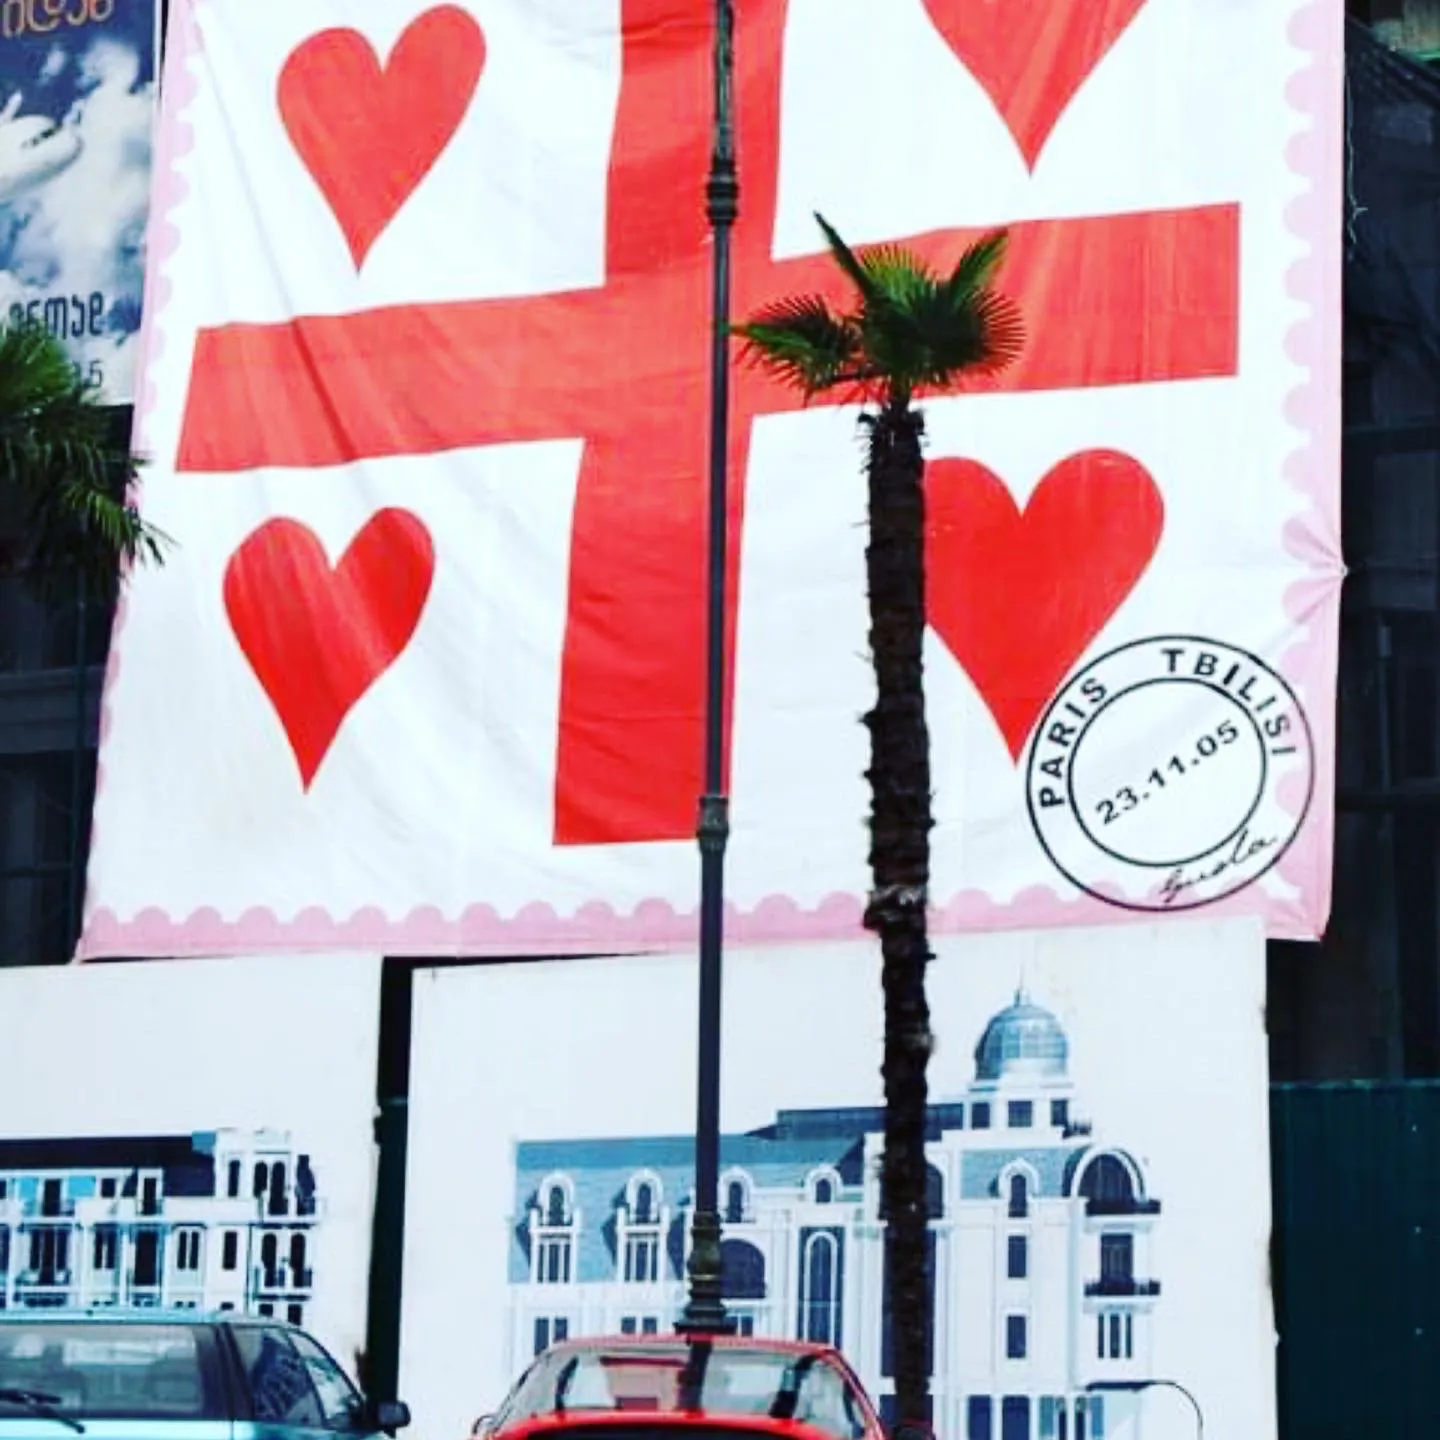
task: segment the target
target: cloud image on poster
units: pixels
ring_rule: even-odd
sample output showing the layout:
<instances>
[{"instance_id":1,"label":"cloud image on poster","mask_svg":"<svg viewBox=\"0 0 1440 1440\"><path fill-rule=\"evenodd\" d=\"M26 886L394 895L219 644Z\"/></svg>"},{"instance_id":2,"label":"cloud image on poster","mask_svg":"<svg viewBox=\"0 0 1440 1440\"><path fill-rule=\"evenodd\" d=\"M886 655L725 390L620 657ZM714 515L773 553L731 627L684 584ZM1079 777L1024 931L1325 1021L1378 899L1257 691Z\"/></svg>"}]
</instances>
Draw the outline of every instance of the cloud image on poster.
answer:
<instances>
[{"instance_id":1,"label":"cloud image on poster","mask_svg":"<svg viewBox=\"0 0 1440 1440\"><path fill-rule=\"evenodd\" d=\"M140 326L155 91L156 21L154 0L130 0L95 12L104 16L78 26L64 23L42 33L24 30L0 35L0 321L41 323L64 340L80 375L114 405L133 399L133 376Z\"/></svg>"}]
</instances>

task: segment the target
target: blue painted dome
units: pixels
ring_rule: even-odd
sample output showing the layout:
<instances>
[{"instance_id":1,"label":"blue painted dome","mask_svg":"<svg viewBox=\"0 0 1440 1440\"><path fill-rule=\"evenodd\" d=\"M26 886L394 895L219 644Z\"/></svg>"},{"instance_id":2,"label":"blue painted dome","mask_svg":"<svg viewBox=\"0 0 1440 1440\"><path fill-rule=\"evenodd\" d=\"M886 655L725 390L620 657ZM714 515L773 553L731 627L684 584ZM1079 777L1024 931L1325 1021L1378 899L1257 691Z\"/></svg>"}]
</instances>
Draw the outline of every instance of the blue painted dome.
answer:
<instances>
[{"instance_id":1,"label":"blue painted dome","mask_svg":"<svg viewBox=\"0 0 1440 1440\"><path fill-rule=\"evenodd\" d=\"M1013 1004L991 1019L975 1050L976 1081L996 1081L1009 1078L1044 1079L1063 1078L1067 1073L1069 1041L1053 1013L1031 1002L1023 988L1016 994Z\"/></svg>"}]
</instances>

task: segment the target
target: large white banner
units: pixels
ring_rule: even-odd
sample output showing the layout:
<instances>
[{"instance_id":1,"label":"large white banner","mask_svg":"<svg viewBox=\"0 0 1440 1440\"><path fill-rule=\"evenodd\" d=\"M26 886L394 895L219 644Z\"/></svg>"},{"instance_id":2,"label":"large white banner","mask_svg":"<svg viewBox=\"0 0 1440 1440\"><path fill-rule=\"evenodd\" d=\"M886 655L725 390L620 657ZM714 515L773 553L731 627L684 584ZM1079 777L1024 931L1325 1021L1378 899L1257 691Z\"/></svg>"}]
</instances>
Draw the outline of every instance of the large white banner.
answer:
<instances>
[{"instance_id":1,"label":"large white banner","mask_svg":"<svg viewBox=\"0 0 1440 1440\"><path fill-rule=\"evenodd\" d=\"M157 185L143 423L146 515L179 542L164 569L136 575L115 637L83 954L190 954L359 945L391 953L506 952L687 943L692 938L703 721L704 535L710 253L700 197L710 140L710 0L290 0L175 0ZM785 294L837 286L811 215L818 208L855 244L899 240L951 261L982 226L1012 229L1002 285L1025 315L1027 349L997 385L927 401L930 636L927 671L936 796L932 895L937 931L1102 922L1194 910L1261 915L1274 935L1316 936L1328 913L1339 543L1337 536L1341 0L739 0L736 42L742 213L735 240L736 314ZM736 375L732 432L731 926L750 939L855 935L866 887L864 495L854 408L801 403L748 369Z\"/></svg>"}]
</instances>

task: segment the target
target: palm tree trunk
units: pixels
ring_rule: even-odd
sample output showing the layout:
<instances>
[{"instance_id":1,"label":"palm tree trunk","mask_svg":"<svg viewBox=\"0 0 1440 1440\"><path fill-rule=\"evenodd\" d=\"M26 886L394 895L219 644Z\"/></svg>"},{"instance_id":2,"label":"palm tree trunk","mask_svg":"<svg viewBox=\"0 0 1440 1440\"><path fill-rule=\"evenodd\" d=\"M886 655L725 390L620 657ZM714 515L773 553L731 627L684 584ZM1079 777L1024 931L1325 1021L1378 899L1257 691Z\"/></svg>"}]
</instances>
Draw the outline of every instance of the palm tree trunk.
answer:
<instances>
[{"instance_id":1,"label":"palm tree trunk","mask_svg":"<svg viewBox=\"0 0 1440 1440\"><path fill-rule=\"evenodd\" d=\"M864 923L879 936L883 958L885 1139L881 1186L882 1213L887 1217L888 1282L898 1426L927 1425L932 1313L927 1253L928 1229L925 1141L927 1110L927 1065L932 1046L926 990L929 833L932 826L929 750L923 683L925 612L922 418L906 401L894 400L870 420L868 580L871 650L877 685L877 704L864 720L871 735L871 863L873 888Z\"/></svg>"}]
</instances>

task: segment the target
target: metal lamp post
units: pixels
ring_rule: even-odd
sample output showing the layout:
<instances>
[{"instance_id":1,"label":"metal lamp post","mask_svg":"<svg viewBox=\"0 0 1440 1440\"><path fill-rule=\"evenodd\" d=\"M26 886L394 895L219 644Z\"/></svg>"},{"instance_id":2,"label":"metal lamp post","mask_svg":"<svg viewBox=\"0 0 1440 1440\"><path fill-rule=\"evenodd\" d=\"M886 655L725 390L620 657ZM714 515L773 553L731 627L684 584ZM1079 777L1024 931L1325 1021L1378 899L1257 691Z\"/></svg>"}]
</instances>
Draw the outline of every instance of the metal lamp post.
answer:
<instances>
[{"instance_id":1,"label":"metal lamp post","mask_svg":"<svg viewBox=\"0 0 1440 1440\"><path fill-rule=\"evenodd\" d=\"M710 169L705 191L707 215L713 238L708 517L708 569L704 793L700 799L697 837L701 860L699 951L699 998L695 1180L688 1300L677 1328L688 1333L726 1333L734 1328L722 1301L721 1224L718 1201L720 1122L719 1110L724 862L729 825L724 766L724 734L728 485L730 242L739 207L732 110L733 0L716 0L714 50L714 119Z\"/></svg>"},{"instance_id":2,"label":"metal lamp post","mask_svg":"<svg viewBox=\"0 0 1440 1440\"><path fill-rule=\"evenodd\" d=\"M1197 1440L1204 1440L1204 1419L1201 1407L1195 1396L1188 1388L1176 1381L1167 1379L1145 1379L1129 1381L1107 1381L1093 1382L1085 1388L1091 1393L1119 1392L1128 1393L1139 1393L1154 1388L1168 1388L1179 1392L1189 1403L1195 1414Z\"/></svg>"}]
</instances>

